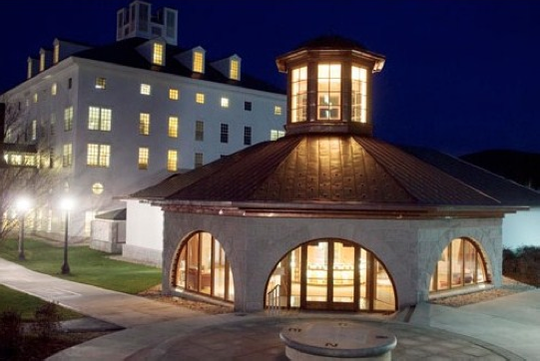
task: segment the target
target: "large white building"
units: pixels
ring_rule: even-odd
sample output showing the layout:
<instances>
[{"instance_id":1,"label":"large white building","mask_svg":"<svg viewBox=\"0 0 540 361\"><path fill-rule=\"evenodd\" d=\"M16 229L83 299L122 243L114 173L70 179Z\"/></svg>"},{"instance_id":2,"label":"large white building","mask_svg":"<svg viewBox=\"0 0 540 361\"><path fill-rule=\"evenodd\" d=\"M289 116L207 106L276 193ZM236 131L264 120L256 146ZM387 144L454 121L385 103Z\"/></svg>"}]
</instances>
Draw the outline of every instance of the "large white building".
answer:
<instances>
[{"instance_id":1,"label":"large white building","mask_svg":"<svg viewBox=\"0 0 540 361\"><path fill-rule=\"evenodd\" d=\"M61 168L62 181L55 185L51 184L51 199L36 211L36 229L52 236L61 226L62 216L56 205L58 199L67 193L77 201L69 223L72 236L89 237L90 222L97 213L124 206L117 198L147 186L171 174L195 168L252 144L280 137L285 123L286 98L283 92L242 72L242 59L236 54L224 59L209 61L205 50L201 47L186 49L177 46L178 15L176 10L167 7L153 14L150 3L137 0L117 12L116 43L95 47L55 38L51 47L41 48L37 58L29 57L27 80L2 95L5 106L20 109L18 116L25 125L24 138L19 134L8 134L7 140L40 144L39 166Z\"/></svg>"}]
</instances>

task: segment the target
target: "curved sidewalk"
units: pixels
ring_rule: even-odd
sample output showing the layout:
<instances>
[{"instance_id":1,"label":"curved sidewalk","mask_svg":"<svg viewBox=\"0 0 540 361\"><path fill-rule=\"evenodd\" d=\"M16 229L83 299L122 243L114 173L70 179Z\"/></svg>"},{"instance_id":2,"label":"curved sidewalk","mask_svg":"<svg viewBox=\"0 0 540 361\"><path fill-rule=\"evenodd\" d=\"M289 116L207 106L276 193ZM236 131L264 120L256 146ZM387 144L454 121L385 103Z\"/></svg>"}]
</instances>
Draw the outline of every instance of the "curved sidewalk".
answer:
<instances>
[{"instance_id":1,"label":"curved sidewalk","mask_svg":"<svg viewBox=\"0 0 540 361\"><path fill-rule=\"evenodd\" d=\"M279 331L289 323L323 318L342 319L354 322L373 323L374 326L385 328L397 335L398 345L394 351L394 358L399 360L442 359L522 360L540 354L539 342L531 342L532 338L537 339L540 329L540 311L537 306L540 301L540 294L537 290L506 297L512 301L491 301L458 309L426 304L419 305L411 318L411 323L394 322L388 317L351 314L329 314L285 312L277 316L270 316L265 313L251 314L229 314L210 316L176 306L73 282L31 271L23 267L0 258L0 283L10 287L60 304L92 317L127 328L62 351L49 360L177 360L286 360L283 343L279 339ZM529 310L522 317L516 310ZM517 306L512 309L512 303L520 301ZM462 336L467 333L477 338ZM507 312L499 307L513 310Z\"/></svg>"},{"instance_id":2,"label":"curved sidewalk","mask_svg":"<svg viewBox=\"0 0 540 361\"><path fill-rule=\"evenodd\" d=\"M0 283L14 289L40 298L49 301L57 302L64 307L72 309L82 314L126 328L151 324L188 317L192 317L203 314L198 312L168 304L154 301L148 299L119 292L102 289L97 287L50 276L45 274L33 271L19 265L0 258Z\"/></svg>"}]
</instances>

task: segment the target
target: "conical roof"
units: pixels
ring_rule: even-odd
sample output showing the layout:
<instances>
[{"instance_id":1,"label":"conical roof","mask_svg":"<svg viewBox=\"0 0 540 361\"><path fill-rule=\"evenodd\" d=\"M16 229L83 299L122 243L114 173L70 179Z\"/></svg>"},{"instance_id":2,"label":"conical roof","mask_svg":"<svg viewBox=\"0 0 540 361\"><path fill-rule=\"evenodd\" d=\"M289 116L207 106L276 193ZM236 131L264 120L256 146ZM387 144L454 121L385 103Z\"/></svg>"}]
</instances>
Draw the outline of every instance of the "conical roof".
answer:
<instances>
[{"instance_id":1,"label":"conical roof","mask_svg":"<svg viewBox=\"0 0 540 361\"><path fill-rule=\"evenodd\" d=\"M373 138L342 134L305 134L287 136L276 141L260 143L202 167L183 174L177 174L153 186L135 193L132 197L173 202L178 201L193 204L219 202L265 205L273 207L284 204L301 205L330 205L334 207L355 205L374 207L382 206L433 207L501 207L509 205L477 188L395 146Z\"/></svg>"}]
</instances>

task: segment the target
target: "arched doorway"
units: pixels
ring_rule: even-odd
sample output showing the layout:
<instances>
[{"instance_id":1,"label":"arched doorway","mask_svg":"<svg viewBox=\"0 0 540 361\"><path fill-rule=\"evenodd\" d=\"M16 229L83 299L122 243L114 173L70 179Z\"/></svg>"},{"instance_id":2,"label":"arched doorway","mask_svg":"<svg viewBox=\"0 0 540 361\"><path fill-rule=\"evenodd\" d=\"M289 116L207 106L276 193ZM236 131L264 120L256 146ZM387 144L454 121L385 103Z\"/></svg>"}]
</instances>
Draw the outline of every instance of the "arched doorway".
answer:
<instances>
[{"instance_id":1,"label":"arched doorway","mask_svg":"<svg viewBox=\"0 0 540 361\"><path fill-rule=\"evenodd\" d=\"M458 238L451 241L443 251L435 267L430 284L430 292L444 291L489 282L490 280L487 264L480 249L479 245L467 238Z\"/></svg>"},{"instance_id":2,"label":"arched doorway","mask_svg":"<svg viewBox=\"0 0 540 361\"><path fill-rule=\"evenodd\" d=\"M234 285L233 278L229 263L219 241L207 232L198 231L192 234L184 241L176 254L172 265L171 280L172 287L185 291L196 293L232 302L234 299Z\"/></svg>"},{"instance_id":3,"label":"arched doorway","mask_svg":"<svg viewBox=\"0 0 540 361\"><path fill-rule=\"evenodd\" d=\"M369 251L352 242L338 239L320 239L305 243L290 252L277 264L267 284L267 306L269 306L269 298L275 299L275 293L279 293L278 306L284 308L299 308L309 310L366 311L394 311L396 307L396 300L393 282L384 265Z\"/></svg>"}]
</instances>

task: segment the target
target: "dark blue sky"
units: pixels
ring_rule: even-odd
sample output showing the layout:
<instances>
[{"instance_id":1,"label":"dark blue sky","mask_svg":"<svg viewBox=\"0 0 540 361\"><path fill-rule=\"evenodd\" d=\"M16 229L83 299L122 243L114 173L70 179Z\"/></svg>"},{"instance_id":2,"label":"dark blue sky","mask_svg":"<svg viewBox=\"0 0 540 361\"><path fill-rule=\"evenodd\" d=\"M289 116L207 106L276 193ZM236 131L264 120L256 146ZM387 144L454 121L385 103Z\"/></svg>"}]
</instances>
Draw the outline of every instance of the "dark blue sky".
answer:
<instances>
[{"instance_id":1,"label":"dark blue sky","mask_svg":"<svg viewBox=\"0 0 540 361\"><path fill-rule=\"evenodd\" d=\"M456 155L492 148L501 148L540 152L540 1L510 0L403 1L399 0L256 0L153 0L154 10L164 5L179 9L179 45L183 47L201 46L207 50L207 57L216 59L236 53L243 58L243 70L284 88L285 76L277 72L275 58L311 38L330 33L348 37L387 57L385 69L375 77L373 110L376 136L389 142L431 147ZM27 56L38 54L40 47L51 47L55 37L98 45L115 41L115 10L128 5L129 0L2 0L0 4L0 29L3 44L0 59L0 90L5 90L25 80Z\"/></svg>"}]
</instances>

